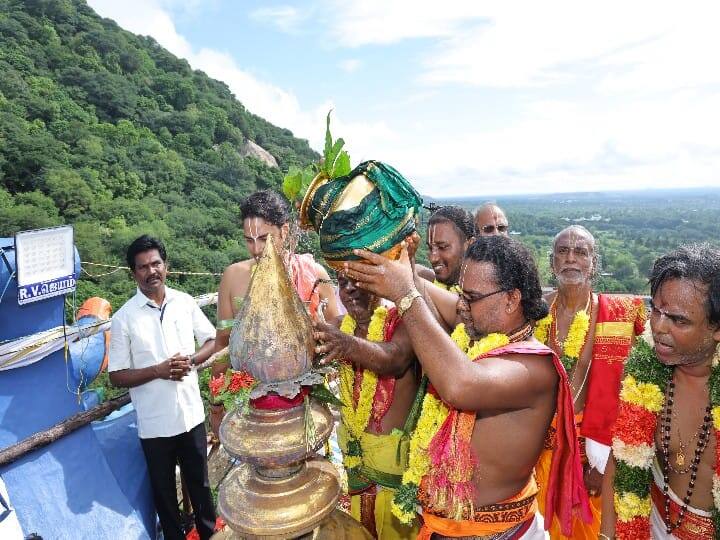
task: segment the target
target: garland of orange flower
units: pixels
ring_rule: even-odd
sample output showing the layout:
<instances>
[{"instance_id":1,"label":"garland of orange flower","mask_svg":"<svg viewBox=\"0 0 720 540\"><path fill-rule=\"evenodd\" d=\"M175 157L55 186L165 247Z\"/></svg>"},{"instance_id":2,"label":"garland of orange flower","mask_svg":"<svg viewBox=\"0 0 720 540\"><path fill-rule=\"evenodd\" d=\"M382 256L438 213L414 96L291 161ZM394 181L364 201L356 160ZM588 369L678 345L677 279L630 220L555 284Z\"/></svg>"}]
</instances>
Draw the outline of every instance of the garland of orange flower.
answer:
<instances>
[{"instance_id":1,"label":"garland of orange flower","mask_svg":"<svg viewBox=\"0 0 720 540\"><path fill-rule=\"evenodd\" d=\"M652 505L650 491L652 480L652 465L655 455L655 435L659 414L665 403L665 392L672 375L672 369L660 363L651 347L642 338L636 345L626 363L621 389L619 414L614 428L612 445L616 466L614 485L614 505L617 517L616 526L616 537L620 540L650 540L650 516ZM708 383L716 441L720 441L720 368L715 358ZM716 539L720 537L720 445L717 445L712 488L714 506L712 513Z\"/></svg>"},{"instance_id":2,"label":"garland of orange flower","mask_svg":"<svg viewBox=\"0 0 720 540\"><path fill-rule=\"evenodd\" d=\"M347 469L353 469L362 465L362 451L360 440L368 425L372 411L373 401L377 387L378 379L377 374L369 370L363 370L361 387L357 405L353 406L353 391L355 379L355 370L350 362L342 362L340 368L340 399L343 404L341 408L341 418L348 434L347 448L344 452L343 463ZM367 337L368 341L377 342L384 342L384 332L385 324L388 314L388 308L379 305L374 311L369 323ZM354 335L357 323L350 315L345 315L340 326L340 330L347 335Z\"/></svg>"},{"instance_id":3,"label":"garland of orange flower","mask_svg":"<svg viewBox=\"0 0 720 540\"><path fill-rule=\"evenodd\" d=\"M572 321L562 347L561 361L567 373L570 374L575 366L580 356L585 345L590 324L590 316L587 310L588 309L577 311ZM554 299L549 313L546 317L537 322L534 333L535 337L541 342L549 346L549 342L555 320L556 306Z\"/></svg>"},{"instance_id":4,"label":"garland of orange flower","mask_svg":"<svg viewBox=\"0 0 720 540\"><path fill-rule=\"evenodd\" d=\"M391 506L393 514L402 522L408 524L415 518L418 501L418 490L423 477L428 474L430 467L430 457L428 453L428 447L432 440L438 432L450 412L448 407L441 399L427 391L423 400L422 408L416 428L410 440L408 466L407 470L403 474L402 483L394 496ZM462 322L455 329L451 335L452 339L471 361L480 355L508 344L509 340L508 336L497 333L491 334L475 342L471 342Z\"/></svg>"}]
</instances>

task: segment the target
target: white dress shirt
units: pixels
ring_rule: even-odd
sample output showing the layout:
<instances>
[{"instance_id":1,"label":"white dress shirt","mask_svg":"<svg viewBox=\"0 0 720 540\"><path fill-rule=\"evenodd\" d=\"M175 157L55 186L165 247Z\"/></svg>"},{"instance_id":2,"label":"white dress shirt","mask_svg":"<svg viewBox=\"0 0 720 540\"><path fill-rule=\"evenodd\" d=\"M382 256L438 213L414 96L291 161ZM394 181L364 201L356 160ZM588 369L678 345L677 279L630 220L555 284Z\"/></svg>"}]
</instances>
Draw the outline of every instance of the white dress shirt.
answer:
<instances>
[{"instance_id":1,"label":"white dress shirt","mask_svg":"<svg viewBox=\"0 0 720 540\"><path fill-rule=\"evenodd\" d=\"M215 337L215 329L190 295L165 286L165 303L160 307L138 290L135 296L125 303L112 318L111 339L109 354L109 372L127 369L137 369L157 365L175 354L190 355L196 351L195 340L201 345ZM193 369L180 381L156 379L128 390L137 413L138 432L140 438L168 437L189 431L203 421L205 416L198 383L197 372Z\"/></svg>"}]
</instances>

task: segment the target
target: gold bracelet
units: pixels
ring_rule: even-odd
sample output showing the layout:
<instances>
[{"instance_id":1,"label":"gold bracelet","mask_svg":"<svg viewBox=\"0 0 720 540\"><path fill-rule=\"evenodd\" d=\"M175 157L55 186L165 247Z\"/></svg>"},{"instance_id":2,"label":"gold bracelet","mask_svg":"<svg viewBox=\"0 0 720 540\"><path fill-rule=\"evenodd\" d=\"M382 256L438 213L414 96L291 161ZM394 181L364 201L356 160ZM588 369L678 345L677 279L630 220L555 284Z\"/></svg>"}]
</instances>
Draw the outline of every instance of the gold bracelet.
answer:
<instances>
[{"instance_id":1,"label":"gold bracelet","mask_svg":"<svg viewBox=\"0 0 720 540\"><path fill-rule=\"evenodd\" d=\"M603 533L598 533L598 540L613 540L612 538L608 536Z\"/></svg>"}]
</instances>

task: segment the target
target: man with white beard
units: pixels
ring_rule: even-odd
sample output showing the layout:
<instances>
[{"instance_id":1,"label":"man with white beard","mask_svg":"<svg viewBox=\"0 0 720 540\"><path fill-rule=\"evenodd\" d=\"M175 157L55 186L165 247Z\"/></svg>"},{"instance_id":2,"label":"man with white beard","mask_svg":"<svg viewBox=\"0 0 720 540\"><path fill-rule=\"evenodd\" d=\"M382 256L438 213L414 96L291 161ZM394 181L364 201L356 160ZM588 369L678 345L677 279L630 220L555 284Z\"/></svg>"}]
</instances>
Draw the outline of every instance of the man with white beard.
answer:
<instances>
[{"instance_id":1,"label":"man with white beard","mask_svg":"<svg viewBox=\"0 0 720 540\"><path fill-rule=\"evenodd\" d=\"M538 322L535 333L537 339L549 346L560 356L571 383L577 430L580 444L587 456L583 463L585 486L590 497L593 521L590 525L575 518L572 539L597 539L600 523L600 495L603 475L611 444L611 428L618 413L620 383L623 367L635 337L643 332L646 315L642 298L630 295L598 294L592 292L592 282L598 271L598 253L595 238L586 228L574 224L563 230L555 237L550 258L551 269L558 283L557 290L547 295L546 299L551 306L549 316ZM545 483L541 480L548 472L553 449L547 448L538 462L537 471L541 492ZM556 519L549 530L551 538L563 538ZM540 495L541 511L545 498Z\"/></svg>"}]
</instances>

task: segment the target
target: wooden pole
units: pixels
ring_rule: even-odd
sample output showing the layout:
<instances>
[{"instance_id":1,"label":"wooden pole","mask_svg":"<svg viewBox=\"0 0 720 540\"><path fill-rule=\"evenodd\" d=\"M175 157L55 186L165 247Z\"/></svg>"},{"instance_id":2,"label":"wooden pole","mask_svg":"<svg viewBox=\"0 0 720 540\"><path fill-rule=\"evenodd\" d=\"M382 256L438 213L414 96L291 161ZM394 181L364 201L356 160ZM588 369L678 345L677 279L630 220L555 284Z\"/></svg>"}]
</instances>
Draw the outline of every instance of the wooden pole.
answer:
<instances>
[{"instance_id":1,"label":"wooden pole","mask_svg":"<svg viewBox=\"0 0 720 540\"><path fill-rule=\"evenodd\" d=\"M0 466L6 465L13 462L28 453L38 448L45 446L86 425L93 421L104 417L130 402L130 397L127 393L90 409L76 414L48 429L34 434L11 446L0 450Z\"/></svg>"}]
</instances>

